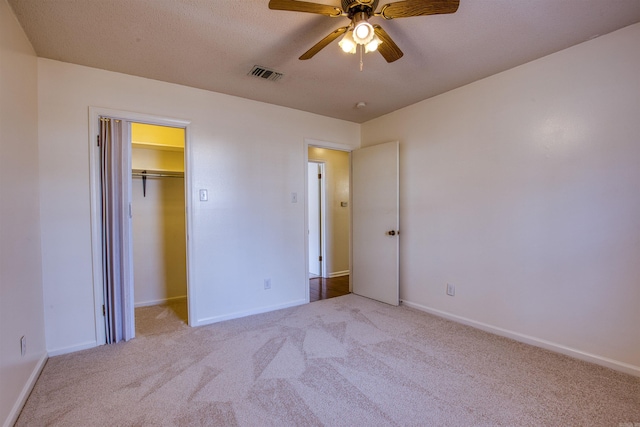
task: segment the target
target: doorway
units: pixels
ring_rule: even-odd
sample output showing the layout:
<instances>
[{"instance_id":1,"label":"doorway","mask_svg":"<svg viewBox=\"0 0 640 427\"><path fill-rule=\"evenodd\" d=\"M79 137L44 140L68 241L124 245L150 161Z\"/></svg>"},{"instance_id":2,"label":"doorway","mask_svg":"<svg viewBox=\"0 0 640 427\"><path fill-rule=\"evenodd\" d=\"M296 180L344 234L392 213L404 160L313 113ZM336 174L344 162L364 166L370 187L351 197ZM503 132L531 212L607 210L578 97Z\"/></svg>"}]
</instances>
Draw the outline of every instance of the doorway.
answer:
<instances>
[{"instance_id":1,"label":"doorway","mask_svg":"<svg viewBox=\"0 0 640 427\"><path fill-rule=\"evenodd\" d=\"M131 122L132 208L133 278L136 335L147 335L161 333L169 327L187 323L186 248L184 164L185 129L135 122Z\"/></svg>"},{"instance_id":2,"label":"doorway","mask_svg":"<svg viewBox=\"0 0 640 427\"><path fill-rule=\"evenodd\" d=\"M119 286L122 297L115 302L117 309L113 311L120 320L127 340L135 336L135 323L134 306L142 301L138 298L134 298L134 294L143 295L134 291L133 247L131 214L133 210L134 173L139 174L135 179L135 190L141 193L152 190L164 176L150 177L152 172L158 175L178 175L177 171L173 171L159 166L155 169L148 164L144 164L134 169L132 156L133 148L132 123L161 126L179 129L183 132L181 152L182 171L179 178L173 178L173 186L182 188L182 202L181 215L184 261L182 289L187 292L183 296L188 304L186 317L190 325L195 317L193 300L188 297L190 293L189 278L192 268L189 256L191 250L188 238L191 223L186 213L190 211L190 199L184 196L190 194L189 157L189 122L187 121L116 110L90 107L90 149L92 253L96 344L109 343L107 331L107 319L110 315L110 308L105 307L112 302L105 299L106 288L105 273L109 267L103 263L109 254L104 245L103 197L101 163L101 124L105 119L122 123L122 144L119 144L117 162L122 172L120 176L124 183L119 217L123 217L121 227L129 237L115 239L115 243L125 255L125 262L121 264L119 276L126 278ZM170 293L165 293L164 297L146 300L147 303L171 299ZM150 158L163 156L159 151L170 151L170 149L152 151ZM150 194L143 194L143 198L150 197ZM145 185L143 189L143 173Z\"/></svg>"},{"instance_id":3,"label":"doorway","mask_svg":"<svg viewBox=\"0 0 640 427\"><path fill-rule=\"evenodd\" d=\"M357 149L333 143L309 139L305 139L305 169L310 160L325 161L327 188L332 187L329 181L331 174L327 163L321 155L342 150L347 156L349 179L339 187L348 188L348 200L353 204L348 211L350 229L346 233L349 242L342 247L349 252L348 271L338 272L327 266L329 278L318 278L309 280L332 280L332 276L339 277L347 273L349 280L349 291L373 299L393 305L399 305L399 173L400 169L399 142L395 141ZM336 204L327 200L327 218ZM320 298L311 296L311 292L324 290L308 288L311 302ZM327 264L329 264L331 249L327 249ZM327 232L326 248L330 247L328 241L331 234ZM340 202L340 207L349 207L347 202ZM305 259L307 271L309 259ZM327 223L326 230L332 227Z\"/></svg>"},{"instance_id":4,"label":"doorway","mask_svg":"<svg viewBox=\"0 0 640 427\"><path fill-rule=\"evenodd\" d=\"M307 150L308 160L307 168L308 240L308 254L309 300L313 301L335 297L349 293L350 263L350 155L348 151L309 145Z\"/></svg>"}]
</instances>

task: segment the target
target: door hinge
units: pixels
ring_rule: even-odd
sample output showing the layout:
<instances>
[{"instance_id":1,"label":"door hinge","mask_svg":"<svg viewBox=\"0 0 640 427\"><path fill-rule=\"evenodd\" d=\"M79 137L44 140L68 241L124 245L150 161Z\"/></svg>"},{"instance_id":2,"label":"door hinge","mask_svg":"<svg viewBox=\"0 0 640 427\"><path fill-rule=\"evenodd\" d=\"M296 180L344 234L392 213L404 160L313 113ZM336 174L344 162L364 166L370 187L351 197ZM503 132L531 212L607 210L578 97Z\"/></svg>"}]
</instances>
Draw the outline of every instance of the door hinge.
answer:
<instances>
[{"instance_id":1,"label":"door hinge","mask_svg":"<svg viewBox=\"0 0 640 427\"><path fill-rule=\"evenodd\" d=\"M97 135L97 146L100 147L100 135Z\"/></svg>"},{"instance_id":2,"label":"door hinge","mask_svg":"<svg viewBox=\"0 0 640 427\"><path fill-rule=\"evenodd\" d=\"M322 261L322 256L319 256L319 261Z\"/></svg>"},{"instance_id":3,"label":"door hinge","mask_svg":"<svg viewBox=\"0 0 640 427\"><path fill-rule=\"evenodd\" d=\"M320 178L321 180L322 176L319 172L318 177L319 180Z\"/></svg>"},{"instance_id":4,"label":"door hinge","mask_svg":"<svg viewBox=\"0 0 640 427\"><path fill-rule=\"evenodd\" d=\"M106 310L105 305L102 305L102 311L103 317L106 316Z\"/></svg>"}]
</instances>

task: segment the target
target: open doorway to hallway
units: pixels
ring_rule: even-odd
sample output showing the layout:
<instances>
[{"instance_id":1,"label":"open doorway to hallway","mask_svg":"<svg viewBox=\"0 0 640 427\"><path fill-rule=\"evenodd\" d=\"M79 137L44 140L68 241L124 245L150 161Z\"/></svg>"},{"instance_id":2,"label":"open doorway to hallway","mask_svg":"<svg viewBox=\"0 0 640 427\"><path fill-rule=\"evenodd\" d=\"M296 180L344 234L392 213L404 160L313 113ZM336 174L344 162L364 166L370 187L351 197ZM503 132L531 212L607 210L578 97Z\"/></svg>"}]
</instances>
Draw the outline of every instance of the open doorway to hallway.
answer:
<instances>
[{"instance_id":1,"label":"open doorway to hallway","mask_svg":"<svg viewBox=\"0 0 640 427\"><path fill-rule=\"evenodd\" d=\"M342 296L350 293L349 288L349 275L345 276L341 276L333 278L326 278L318 277L309 279L310 297L310 302Z\"/></svg>"},{"instance_id":2,"label":"open doorway to hallway","mask_svg":"<svg viewBox=\"0 0 640 427\"><path fill-rule=\"evenodd\" d=\"M308 186L307 193L309 233L309 288L310 302L340 296L349 293L350 258L350 157L349 152L312 146L308 146Z\"/></svg>"}]
</instances>

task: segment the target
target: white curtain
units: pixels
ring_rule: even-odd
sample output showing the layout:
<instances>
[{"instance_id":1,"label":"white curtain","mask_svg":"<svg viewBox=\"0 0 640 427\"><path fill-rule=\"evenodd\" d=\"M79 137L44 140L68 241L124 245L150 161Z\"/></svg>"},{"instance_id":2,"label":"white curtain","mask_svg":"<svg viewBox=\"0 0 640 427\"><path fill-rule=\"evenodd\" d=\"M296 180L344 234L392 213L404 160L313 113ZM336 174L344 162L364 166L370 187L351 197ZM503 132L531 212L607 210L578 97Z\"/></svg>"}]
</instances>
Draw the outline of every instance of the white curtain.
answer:
<instances>
[{"instance_id":1,"label":"white curtain","mask_svg":"<svg viewBox=\"0 0 640 427\"><path fill-rule=\"evenodd\" d=\"M116 119L100 117L101 184L102 194L102 239L106 340L108 344L130 339L134 337L134 330L131 257L130 206L129 200L130 174L128 151L126 123Z\"/></svg>"}]
</instances>

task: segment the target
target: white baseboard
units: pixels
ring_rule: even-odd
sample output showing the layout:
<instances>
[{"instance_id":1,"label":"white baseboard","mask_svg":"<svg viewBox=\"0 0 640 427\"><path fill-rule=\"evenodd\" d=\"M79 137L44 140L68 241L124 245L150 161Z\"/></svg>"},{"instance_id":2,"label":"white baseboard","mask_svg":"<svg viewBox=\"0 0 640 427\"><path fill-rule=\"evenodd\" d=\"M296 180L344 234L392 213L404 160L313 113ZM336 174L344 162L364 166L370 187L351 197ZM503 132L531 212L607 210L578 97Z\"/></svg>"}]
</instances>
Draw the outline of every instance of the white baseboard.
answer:
<instances>
[{"instance_id":1,"label":"white baseboard","mask_svg":"<svg viewBox=\"0 0 640 427\"><path fill-rule=\"evenodd\" d=\"M177 302L181 300L186 300L188 296L184 295L186 296L181 296L162 299L145 301L139 302L135 302L134 305L135 308L149 306L159 305L166 304L174 302Z\"/></svg>"},{"instance_id":2,"label":"white baseboard","mask_svg":"<svg viewBox=\"0 0 640 427\"><path fill-rule=\"evenodd\" d=\"M334 278L339 277L346 276L350 274L350 270L343 270L345 271L340 271L334 272L329 274L329 278Z\"/></svg>"},{"instance_id":3,"label":"white baseboard","mask_svg":"<svg viewBox=\"0 0 640 427\"><path fill-rule=\"evenodd\" d=\"M95 341L87 341L87 342L72 346L50 350L48 352L49 357L53 357L59 355L71 353L79 351L96 347L103 344L99 344Z\"/></svg>"},{"instance_id":4,"label":"white baseboard","mask_svg":"<svg viewBox=\"0 0 640 427\"><path fill-rule=\"evenodd\" d=\"M14 404L7 418L2 426L7 427L13 426L16 422L22 409L34 386L48 359L47 353L44 353L37 363L23 388L18 398Z\"/></svg>"},{"instance_id":5,"label":"white baseboard","mask_svg":"<svg viewBox=\"0 0 640 427\"><path fill-rule=\"evenodd\" d=\"M240 311L226 315L216 316L197 320L193 326L202 326L215 323L222 321L235 319L252 315L264 313L300 305L308 303L308 300L304 299L300 299L286 303L265 307L243 311Z\"/></svg>"},{"instance_id":6,"label":"white baseboard","mask_svg":"<svg viewBox=\"0 0 640 427\"><path fill-rule=\"evenodd\" d=\"M463 324L488 332L552 351L559 353L578 359L589 362L635 376L640 378L640 367L623 362L592 354L556 343L497 327L453 314L435 309L422 305L403 300L402 304L437 316Z\"/></svg>"}]
</instances>

